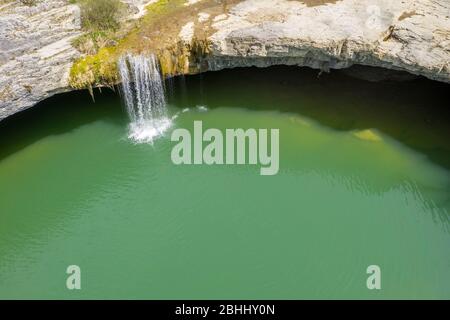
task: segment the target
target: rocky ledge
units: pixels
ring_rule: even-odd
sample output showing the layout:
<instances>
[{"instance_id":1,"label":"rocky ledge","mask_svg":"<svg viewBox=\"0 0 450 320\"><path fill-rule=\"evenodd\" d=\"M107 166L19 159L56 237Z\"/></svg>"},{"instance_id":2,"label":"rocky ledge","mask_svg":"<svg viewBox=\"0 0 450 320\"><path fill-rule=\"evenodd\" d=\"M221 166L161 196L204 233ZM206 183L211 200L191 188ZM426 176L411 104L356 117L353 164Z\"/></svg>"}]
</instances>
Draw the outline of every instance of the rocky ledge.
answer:
<instances>
[{"instance_id":1,"label":"rocky ledge","mask_svg":"<svg viewBox=\"0 0 450 320\"><path fill-rule=\"evenodd\" d=\"M164 37L177 44L181 43L189 51L199 51L195 44L201 37L208 49L203 51L201 59L187 59L182 68L169 73L176 74L245 66L263 67L277 64L307 66L327 72L331 69L347 68L355 64L403 71L435 80L450 83L450 2L446 0L411 0L407 1L375 0L251 0L235 1L197 0L172 0L177 3L183 2L179 10L185 10L173 19L168 16L164 23L159 19L151 34L133 31L140 36L139 46L133 46L131 41L122 41L121 51L128 50L125 44L131 43L129 51L141 51L146 49L142 43L158 37ZM0 0L0 119L21 111L56 93L71 90L69 74L72 63L82 55L71 44L72 40L82 33L78 7L62 0L41 1L34 7L21 6L20 1ZM133 17L145 19L145 4L159 1L130 1L124 1L135 7ZM160 7L172 1L160 0L159 12L163 12ZM141 25L144 30L153 30L147 26ZM167 23L167 34L163 32L165 27ZM102 83L88 83L95 86Z\"/></svg>"},{"instance_id":2,"label":"rocky ledge","mask_svg":"<svg viewBox=\"0 0 450 320\"><path fill-rule=\"evenodd\" d=\"M73 89L69 85L69 71L74 61L82 55L72 44L73 40L83 34L80 18L80 10L78 6L67 0L36 0L31 2L16 0L0 0L0 120L28 108L52 95ZM143 14L144 6L151 1L137 0L124 0L130 9L128 18L140 18Z\"/></svg>"},{"instance_id":3,"label":"rocky ledge","mask_svg":"<svg viewBox=\"0 0 450 320\"><path fill-rule=\"evenodd\" d=\"M439 81L450 82L450 1L440 0L393 1L387 0L297 1L275 0L250 0L237 4L226 17L217 17L214 26L218 31L210 37L214 48L210 64L211 69L253 65L261 67L276 64L289 64L307 66L325 71L338 68L345 68L357 64L405 71Z\"/></svg>"}]
</instances>

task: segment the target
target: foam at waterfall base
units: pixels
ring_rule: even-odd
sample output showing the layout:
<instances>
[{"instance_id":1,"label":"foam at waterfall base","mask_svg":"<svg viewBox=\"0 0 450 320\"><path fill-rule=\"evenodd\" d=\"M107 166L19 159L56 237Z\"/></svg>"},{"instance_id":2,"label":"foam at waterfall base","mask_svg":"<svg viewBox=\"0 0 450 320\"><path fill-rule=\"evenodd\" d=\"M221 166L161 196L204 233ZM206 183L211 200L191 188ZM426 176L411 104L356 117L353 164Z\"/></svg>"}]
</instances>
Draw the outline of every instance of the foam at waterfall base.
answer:
<instances>
[{"instance_id":1,"label":"foam at waterfall base","mask_svg":"<svg viewBox=\"0 0 450 320\"><path fill-rule=\"evenodd\" d=\"M162 135L171 125L171 120L167 117L166 103L163 80L160 70L157 58L153 54L147 55L142 55L124 54L118 61L118 65L121 81L121 90L128 114L131 121L129 128L129 138L136 143L152 143L154 139Z\"/></svg>"},{"instance_id":2,"label":"foam at waterfall base","mask_svg":"<svg viewBox=\"0 0 450 320\"><path fill-rule=\"evenodd\" d=\"M161 136L171 127L172 123L171 119L167 118L162 118L160 119L154 119L136 122L132 122L129 127L129 133L128 138L137 143L152 143L156 139Z\"/></svg>"}]
</instances>

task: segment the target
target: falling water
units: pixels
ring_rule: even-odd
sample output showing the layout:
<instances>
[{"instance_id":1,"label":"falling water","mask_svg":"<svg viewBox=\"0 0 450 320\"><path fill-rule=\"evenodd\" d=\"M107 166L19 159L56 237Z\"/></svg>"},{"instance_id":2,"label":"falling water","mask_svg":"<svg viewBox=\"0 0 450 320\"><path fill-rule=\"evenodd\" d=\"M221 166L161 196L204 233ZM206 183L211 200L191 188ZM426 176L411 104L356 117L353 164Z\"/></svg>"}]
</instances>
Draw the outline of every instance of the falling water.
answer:
<instances>
[{"instance_id":1,"label":"falling water","mask_svg":"<svg viewBox=\"0 0 450 320\"><path fill-rule=\"evenodd\" d=\"M154 138L160 135L170 127L171 122L166 113L166 105L163 82L155 55L138 55L126 54L119 59L118 65L122 83L122 91L127 111L131 121L130 126L129 138L136 142L152 142Z\"/></svg>"}]
</instances>

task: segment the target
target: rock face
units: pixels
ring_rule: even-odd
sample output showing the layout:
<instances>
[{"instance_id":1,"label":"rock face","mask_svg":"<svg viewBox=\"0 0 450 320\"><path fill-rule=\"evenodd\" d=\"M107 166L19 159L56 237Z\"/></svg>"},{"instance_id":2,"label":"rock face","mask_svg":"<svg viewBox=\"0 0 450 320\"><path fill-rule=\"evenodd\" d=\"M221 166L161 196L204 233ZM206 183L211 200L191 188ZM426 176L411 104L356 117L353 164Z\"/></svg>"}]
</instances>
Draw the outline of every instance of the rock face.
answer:
<instances>
[{"instance_id":1,"label":"rock face","mask_svg":"<svg viewBox=\"0 0 450 320\"><path fill-rule=\"evenodd\" d=\"M379 0L243 0L234 5L224 14L215 15L197 10L191 20L179 30L180 41L190 42L198 25L210 28L211 51L206 58L208 69L213 70L243 66L255 66L262 67L280 64L306 66L325 71L335 68L346 68L355 64L374 66L403 71L450 83L450 0L407 0L401 1ZM62 0L39 0L36 6L29 7L15 0L0 0L0 120L27 108L56 93L68 90L68 73L73 61L81 55L71 45L71 41L81 33L79 8ZM137 18L144 14L146 4L156 1L134 0L123 0L131 9L130 17ZM185 5L194 8L209 0L186 1Z\"/></svg>"},{"instance_id":2,"label":"rock face","mask_svg":"<svg viewBox=\"0 0 450 320\"><path fill-rule=\"evenodd\" d=\"M450 0L426 0L404 1L378 0L305 1L281 0L248 0L238 4L225 16L213 18L213 26L217 31L211 37L214 52L209 60L210 69L215 70L239 66L255 66L262 67L277 64L283 64L307 66L325 71L331 69L346 68L354 64L359 64L404 71L436 80L450 83Z\"/></svg>"},{"instance_id":3,"label":"rock face","mask_svg":"<svg viewBox=\"0 0 450 320\"><path fill-rule=\"evenodd\" d=\"M45 99L57 93L71 90L68 83L69 72L74 60L80 57L80 53L71 44L74 39L82 34L79 7L66 0L38 0L34 6L28 6L17 0L0 0L0 120L28 108ZM123 0L129 9L129 18L137 18L142 16L145 5L151 2L151 0Z\"/></svg>"},{"instance_id":4,"label":"rock face","mask_svg":"<svg viewBox=\"0 0 450 320\"><path fill-rule=\"evenodd\" d=\"M18 1L0 2L0 115L1 119L25 109L54 94L68 89L68 74L72 61L79 56L79 52L71 46L71 41L81 33L79 6L69 5L66 1L54 0L38 2L35 6L27 6Z\"/></svg>"}]
</instances>

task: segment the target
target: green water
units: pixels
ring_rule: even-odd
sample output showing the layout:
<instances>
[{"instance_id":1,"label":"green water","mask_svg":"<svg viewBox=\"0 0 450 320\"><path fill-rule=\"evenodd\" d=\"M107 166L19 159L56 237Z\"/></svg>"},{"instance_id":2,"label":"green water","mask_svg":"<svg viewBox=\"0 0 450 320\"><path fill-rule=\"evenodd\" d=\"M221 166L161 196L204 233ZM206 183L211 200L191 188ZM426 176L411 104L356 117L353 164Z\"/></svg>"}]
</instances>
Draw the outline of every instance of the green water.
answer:
<instances>
[{"instance_id":1,"label":"green water","mask_svg":"<svg viewBox=\"0 0 450 320\"><path fill-rule=\"evenodd\" d=\"M448 86L423 80L403 83L372 83L355 80L336 73L318 78L316 72L306 69L280 67L262 70L239 69L174 80L168 90L170 115L179 114L170 130L152 144L133 145L127 138L127 117L116 94L108 92L96 95L96 104L84 92L61 95L0 124L0 298L65 298L237 299L366 298L450 298L450 145L449 136L450 118ZM205 128L278 128L280 132L280 170L277 176L261 176L256 165L224 166L174 166L170 159L170 132L176 128L193 128L193 120L202 120ZM81 290L69 291L66 287L66 267L73 264L81 267ZM370 264L381 267L381 290L368 290L366 269Z\"/></svg>"}]
</instances>

